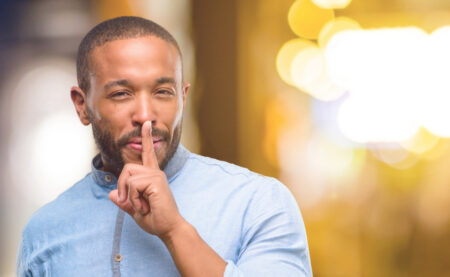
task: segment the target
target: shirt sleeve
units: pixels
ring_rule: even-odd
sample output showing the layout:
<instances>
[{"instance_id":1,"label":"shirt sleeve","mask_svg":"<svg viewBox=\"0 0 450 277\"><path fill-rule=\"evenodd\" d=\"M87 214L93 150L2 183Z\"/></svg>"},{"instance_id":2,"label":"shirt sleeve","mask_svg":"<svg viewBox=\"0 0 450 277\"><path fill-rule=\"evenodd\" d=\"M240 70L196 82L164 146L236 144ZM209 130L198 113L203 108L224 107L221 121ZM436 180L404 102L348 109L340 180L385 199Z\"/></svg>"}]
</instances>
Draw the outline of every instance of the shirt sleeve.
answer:
<instances>
[{"instance_id":1,"label":"shirt sleeve","mask_svg":"<svg viewBox=\"0 0 450 277\"><path fill-rule=\"evenodd\" d=\"M224 277L275 276L291 277L312 276L312 272L309 255L306 233L301 213L293 196L283 184L277 182L254 197L259 199L250 204L246 217L249 222L245 224L240 252L237 261L227 260L227 265L225 270Z\"/></svg>"},{"instance_id":2,"label":"shirt sleeve","mask_svg":"<svg viewBox=\"0 0 450 277\"><path fill-rule=\"evenodd\" d=\"M19 277L31 277L32 275L27 268L26 263L27 257L27 253L24 240L22 239L20 243L16 259L16 276Z\"/></svg>"}]
</instances>

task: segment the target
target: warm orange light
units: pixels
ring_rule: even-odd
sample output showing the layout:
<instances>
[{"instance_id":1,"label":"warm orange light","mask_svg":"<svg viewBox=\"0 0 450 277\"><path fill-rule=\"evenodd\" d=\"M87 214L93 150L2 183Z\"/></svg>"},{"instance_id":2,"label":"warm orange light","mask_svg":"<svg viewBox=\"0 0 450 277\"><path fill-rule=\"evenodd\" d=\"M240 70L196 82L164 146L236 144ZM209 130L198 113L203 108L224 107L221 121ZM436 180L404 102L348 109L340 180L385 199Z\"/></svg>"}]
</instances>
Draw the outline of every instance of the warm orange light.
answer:
<instances>
[{"instance_id":1,"label":"warm orange light","mask_svg":"<svg viewBox=\"0 0 450 277\"><path fill-rule=\"evenodd\" d=\"M324 9L317 6L309 0L298 0L293 3L290 9L288 15L288 19L289 25L293 32L299 36L310 39L317 39L319 35L320 31L326 23L334 18L334 11L331 9Z\"/></svg>"},{"instance_id":2,"label":"warm orange light","mask_svg":"<svg viewBox=\"0 0 450 277\"><path fill-rule=\"evenodd\" d=\"M350 18L346 17L339 17L330 21L324 26L320 32L318 40L318 43L320 47L326 47L327 44L331 37L332 37L338 33L345 30L356 30L361 29L361 27L358 22Z\"/></svg>"},{"instance_id":3,"label":"warm orange light","mask_svg":"<svg viewBox=\"0 0 450 277\"><path fill-rule=\"evenodd\" d=\"M347 7L351 2L351 0L312 0L316 5L322 8L329 9L342 9Z\"/></svg>"},{"instance_id":4,"label":"warm orange light","mask_svg":"<svg viewBox=\"0 0 450 277\"><path fill-rule=\"evenodd\" d=\"M411 152L418 154L422 154L430 150L435 146L436 146L439 141L439 137L436 136L429 132L425 129L421 128L414 137L406 141L402 142L401 141L401 146Z\"/></svg>"},{"instance_id":5,"label":"warm orange light","mask_svg":"<svg viewBox=\"0 0 450 277\"><path fill-rule=\"evenodd\" d=\"M324 63L322 53L318 47L309 47L301 51L295 56L291 65L291 76L292 80L297 87L302 90L307 91L308 87L313 83L317 81L323 73L324 67Z\"/></svg>"},{"instance_id":6,"label":"warm orange light","mask_svg":"<svg viewBox=\"0 0 450 277\"><path fill-rule=\"evenodd\" d=\"M324 57L322 49L314 46L302 50L296 55L291 65L291 78L296 87L317 99L324 101L329 101L337 99L344 94L345 90L339 87L331 81L326 70Z\"/></svg>"},{"instance_id":7,"label":"warm orange light","mask_svg":"<svg viewBox=\"0 0 450 277\"><path fill-rule=\"evenodd\" d=\"M278 53L276 60L276 65L278 73L283 81L291 85L295 85L291 77L291 65L296 55L302 50L307 48L314 47L314 43L308 40L302 39L294 39L285 43L281 48Z\"/></svg>"},{"instance_id":8,"label":"warm orange light","mask_svg":"<svg viewBox=\"0 0 450 277\"><path fill-rule=\"evenodd\" d=\"M371 149L371 154L379 160L393 167L400 169L406 169L411 167L415 165L418 161L418 157L412 154L408 151L404 149L399 145L392 144L388 146L382 146L382 145L378 148Z\"/></svg>"}]
</instances>

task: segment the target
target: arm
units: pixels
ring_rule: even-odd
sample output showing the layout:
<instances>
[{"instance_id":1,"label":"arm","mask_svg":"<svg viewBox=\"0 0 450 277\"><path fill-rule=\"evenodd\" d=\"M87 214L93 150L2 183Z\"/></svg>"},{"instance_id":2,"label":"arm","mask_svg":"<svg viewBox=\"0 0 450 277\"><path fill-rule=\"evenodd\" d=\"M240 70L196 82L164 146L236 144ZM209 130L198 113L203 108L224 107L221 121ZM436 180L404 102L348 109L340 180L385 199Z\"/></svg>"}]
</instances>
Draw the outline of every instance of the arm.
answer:
<instances>
[{"instance_id":1,"label":"arm","mask_svg":"<svg viewBox=\"0 0 450 277\"><path fill-rule=\"evenodd\" d=\"M242 242L239 254L235 261L228 261L224 277L251 276L272 276L295 277L312 276L306 233L301 214L296 202L293 196L285 186L272 178L264 181L270 181L267 183L260 183L258 192L253 197L254 201L250 202L243 227Z\"/></svg>"},{"instance_id":2,"label":"arm","mask_svg":"<svg viewBox=\"0 0 450 277\"><path fill-rule=\"evenodd\" d=\"M226 266L226 262L208 245L202 239L198 234L194 227L186 222L182 226L167 236L163 237L162 239L169 251L178 269L182 276L223 276Z\"/></svg>"},{"instance_id":3,"label":"arm","mask_svg":"<svg viewBox=\"0 0 450 277\"><path fill-rule=\"evenodd\" d=\"M126 164L118 180L118 189L111 192L109 196L112 201L131 216L141 228L149 233L157 236L161 239L168 249L180 274L185 277L194 276L223 276L226 263L217 253L204 242L193 227L179 213L164 172L159 169L157 160L154 152L151 134L150 135L151 125L149 121L142 126L142 144L143 148L142 157L143 165L133 164Z\"/></svg>"},{"instance_id":4,"label":"arm","mask_svg":"<svg viewBox=\"0 0 450 277\"><path fill-rule=\"evenodd\" d=\"M25 247L25 242L24 237L23 239L24 234L22 234L22 239L20 243L16 259L16 276L19 277L23 277L32 276L32 274L28 268L27 264L28 254Z\"/></svg>"}]
</instances>

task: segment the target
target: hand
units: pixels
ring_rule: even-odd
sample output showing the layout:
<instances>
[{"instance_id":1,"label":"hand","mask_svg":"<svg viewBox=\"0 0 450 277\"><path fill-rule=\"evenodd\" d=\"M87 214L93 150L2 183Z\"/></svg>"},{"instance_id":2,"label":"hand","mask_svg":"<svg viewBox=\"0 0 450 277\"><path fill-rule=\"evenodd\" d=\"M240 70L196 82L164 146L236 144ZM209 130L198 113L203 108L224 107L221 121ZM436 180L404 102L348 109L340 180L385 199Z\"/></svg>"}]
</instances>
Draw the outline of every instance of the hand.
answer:
<instances>
[{"instance_id":1,"label":"hand","mask_svg":"<svg viewBox=\"0 0 450 277\"><path fill-rule=\"evenodd\" d=\"M179 213L165 174L159 168L157 159L154 151L151 133L151 122L145 122L142 127L142 165L134 164L126 164L121 173L118 180L118 189L110 192L109 196L112 201L131 216L141 228L151 234L157 235L167 247L181 276L223 276L226 266L226 262L210 247L203 241L193 226L188 223Z\"/></svg>"},{"instance_id":2,"label":"hand","mask_svg":"<svg viewBox=\"0 0 450 277\"><path fill-rule=\"evenodd\" d=\"M121 173L118 180L118 189L110 192L109 197L113 202L132 217L140 227L149 233L158 236L163 239L177 228L186 222L179 213L165 174L159 167L157 159L154 151L151 133L151 121L146 121L142 127L142 165L138 164L126 164Z\"/></svg>"}]
</instances>

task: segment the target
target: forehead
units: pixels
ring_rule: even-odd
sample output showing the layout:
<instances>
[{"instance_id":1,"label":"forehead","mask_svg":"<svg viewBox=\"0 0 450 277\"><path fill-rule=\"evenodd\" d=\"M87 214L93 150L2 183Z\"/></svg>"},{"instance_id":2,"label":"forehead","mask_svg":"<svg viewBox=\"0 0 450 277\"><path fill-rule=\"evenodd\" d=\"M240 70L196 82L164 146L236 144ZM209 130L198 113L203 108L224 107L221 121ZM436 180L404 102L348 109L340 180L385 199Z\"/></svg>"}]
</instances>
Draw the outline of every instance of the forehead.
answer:
<instances>
[{"instance_id":1,"label":"forehead","mask_svg":"<svg viewBox=\"0 0 450 277\"><path fill-rule=\"evenodd\" d=\"M90 56L91 67L91 76L95 78L123 78L130 74L138 74L147 76L154 75L168 75L165 77L172 77L176 79L181 78L182 71L181 58L175 46L168 42L160 38L153 36L146 36L142 37L114 40L106 43L93 49Z\"/></svg>"}]
</instances>

